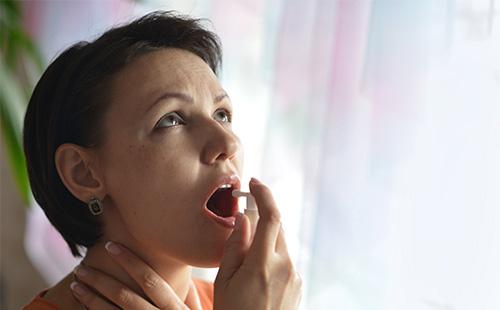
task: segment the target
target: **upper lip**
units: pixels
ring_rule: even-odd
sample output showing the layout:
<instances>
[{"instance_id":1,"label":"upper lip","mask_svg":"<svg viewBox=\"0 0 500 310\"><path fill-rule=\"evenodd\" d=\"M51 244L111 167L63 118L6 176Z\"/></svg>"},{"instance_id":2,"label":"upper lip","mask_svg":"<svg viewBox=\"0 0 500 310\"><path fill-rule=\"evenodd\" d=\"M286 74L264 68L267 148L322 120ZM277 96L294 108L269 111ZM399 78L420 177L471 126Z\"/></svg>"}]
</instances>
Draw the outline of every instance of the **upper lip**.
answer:
<instances>
[{"instance_id":1,"label":"upper lip","mask_svg":"<svg viewBox=\"0 0 500 310\"><path fill-rule=\"evenodd\" d=\"M206 206L210 198L222 185L227 184L231 184L232 186L232 190L239 189L241 188L240 178L239 177L236 173L232 172L231 173L220 175L213 184L213 188L212 186L205 199L204 206Z\"/></svg>"}]
</instances>

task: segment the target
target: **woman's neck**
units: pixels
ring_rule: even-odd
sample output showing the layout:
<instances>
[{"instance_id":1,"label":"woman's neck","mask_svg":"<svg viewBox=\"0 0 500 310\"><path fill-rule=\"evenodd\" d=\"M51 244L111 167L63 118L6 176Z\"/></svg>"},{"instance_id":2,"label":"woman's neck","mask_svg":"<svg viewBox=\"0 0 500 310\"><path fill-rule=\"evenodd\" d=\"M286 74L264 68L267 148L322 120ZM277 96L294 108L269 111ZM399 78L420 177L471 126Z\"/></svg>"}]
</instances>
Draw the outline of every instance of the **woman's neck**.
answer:
<instances>
[{"instance_id":1,"label":"woman's neck","mask_svg":"<svg viewBox=\"0 0 500 310\"><path fill-rule=\"evenodd\" d=\"M147 264L162 278L167 282L182 301L185 301L189 290L191 278L191 267L164 256L147 254L151 252L145 250L121 240L115 240L126 246L136 255ZM90 248L82 262L86 266L94 268L107 274L125 285L140 295L146 298L139 284L115 262L111 256L106 250L104 246L107 241L103 241L96 244Z\"/></svg>"}]
</instances>

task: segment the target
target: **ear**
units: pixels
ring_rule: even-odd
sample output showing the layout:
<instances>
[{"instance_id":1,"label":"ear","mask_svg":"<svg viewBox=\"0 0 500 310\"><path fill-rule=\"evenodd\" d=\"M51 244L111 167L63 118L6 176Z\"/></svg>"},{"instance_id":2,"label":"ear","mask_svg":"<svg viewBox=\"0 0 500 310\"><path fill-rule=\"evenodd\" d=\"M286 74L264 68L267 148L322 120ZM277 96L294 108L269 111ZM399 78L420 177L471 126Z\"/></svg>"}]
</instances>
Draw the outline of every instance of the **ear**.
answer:
<instances>
[{"instance_id":1,"label":"ear","mask_svg":"<svg viewBox=\"0 0 500 310\"><path fill-rule=\"evenodd\" d=\"M59 146L55 153L55 163L57 171L63 183L72 194L82 202L87 203L93 197L99 198L100 200L104 199L105 193L105 186L98 169L94 154L90 150L74 144L67 143Z\"/></svg>"}]
</instances>

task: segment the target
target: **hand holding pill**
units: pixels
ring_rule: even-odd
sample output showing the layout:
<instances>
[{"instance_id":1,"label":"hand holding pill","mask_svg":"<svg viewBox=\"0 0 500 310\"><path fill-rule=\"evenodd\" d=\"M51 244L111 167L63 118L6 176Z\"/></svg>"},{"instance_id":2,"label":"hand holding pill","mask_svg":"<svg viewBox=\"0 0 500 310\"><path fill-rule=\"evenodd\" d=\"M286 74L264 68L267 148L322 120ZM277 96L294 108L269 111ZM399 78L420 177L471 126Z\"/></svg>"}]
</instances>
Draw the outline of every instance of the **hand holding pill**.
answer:
<instances>
[{"instance_id":1,"label":"hand holding pill","mask_svg":"<svg viewBox=\"0 0 500 310\"><path fill-rule=\"evenodd\" d=\"M252 232L250 216L241 214L237 217L235 229L228 239L217 277L215 281L214 304L214 309L297 309L301 298L301 279L294 267L288 252L281 223L279 211L269 188L256 179L251 179L250 184L250 193L232 192L237 196L246 196L247 200L253 197L257 208L259 218L257 222L253 241L251 237ZM250 199L246 209L252 209L253 203ZM283 298L274 298L281 295Z\"/></svg>"}]
</instances>

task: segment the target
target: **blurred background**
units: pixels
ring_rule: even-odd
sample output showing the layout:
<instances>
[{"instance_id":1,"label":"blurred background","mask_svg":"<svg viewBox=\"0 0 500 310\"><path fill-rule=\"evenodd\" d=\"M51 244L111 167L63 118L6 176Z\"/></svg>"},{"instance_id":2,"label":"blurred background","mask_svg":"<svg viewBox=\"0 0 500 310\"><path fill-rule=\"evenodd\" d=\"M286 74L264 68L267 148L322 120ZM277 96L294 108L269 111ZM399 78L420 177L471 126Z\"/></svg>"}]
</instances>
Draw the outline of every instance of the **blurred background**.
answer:
<instances>
[{"instance_id":1,"label":"blurred background","mask_svg":"<svg viewBox=\"0 0 500 310\"><path fill-rule=\"evenodd\" d=\"M211 20L211 27L222 39L224 54L221 82L231 97L235 108L234 127L245 148L244 182L256 175L270 186L281 211L291 254L304 279L303 309L447 309L500 309L500 139L497 135L500 131L500 2L493 0L269 0L200 0L12 1L0 0L1 36L0 82L1 132L0 154L1 238L0 309L18 309L40 291L56 282L77 263L58 234L50 225L30 195L20 141L24 110L34 85L47 65L68 46L80 40L93 40L105 30L154 10L173 10ZM213 280L216 270L198 270L200 276Z\"/></svg>"}]
</instances>

